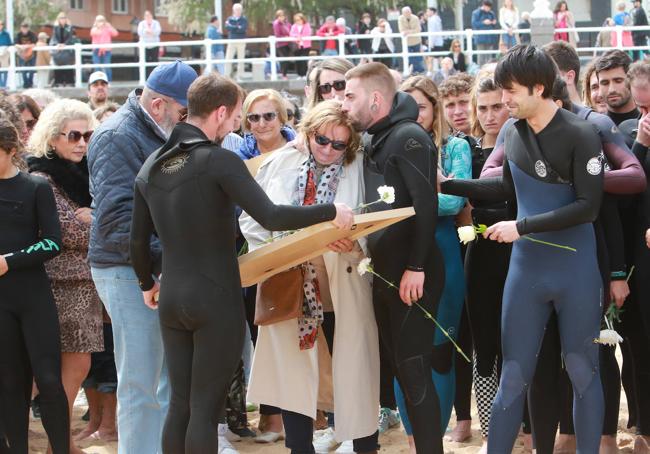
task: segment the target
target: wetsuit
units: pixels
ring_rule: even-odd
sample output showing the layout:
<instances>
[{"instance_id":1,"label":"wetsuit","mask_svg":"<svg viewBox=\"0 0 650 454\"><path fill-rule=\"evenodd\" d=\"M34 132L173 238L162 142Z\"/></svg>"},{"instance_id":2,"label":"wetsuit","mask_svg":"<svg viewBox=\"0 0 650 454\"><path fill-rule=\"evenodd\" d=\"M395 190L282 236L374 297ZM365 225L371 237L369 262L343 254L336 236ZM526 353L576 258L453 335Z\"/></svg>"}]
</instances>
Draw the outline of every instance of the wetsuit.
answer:
<instances>
[{"instance_id":1,"label":"wetsuit","mask_svg":"<svg viewBox=\"0 0 650 454\"><path fill-rule=\"evenodd\" d=\"M40 394L42 421L55 454L69 454L69 417L67 400L61 379L61 355L58 317L44 263L59 254L62 242L58 215L52 190L45 179L20 172L14 177L0 180L0 254L5 256L9 270L0 279L0 409L7 439L12 448L10 453L27 454L28 447L29 402L33 375Z\"/></svg>"},{"instance_id":2,"label":"wetsuit","mask_svg":"<svg viewBox=\"0 0 650 454\"><path fill-rule=\"evenodd\" d=\"M154 284L149 242L154 229L161 242L164 256L159 308L161 327L172 392L172 398L163 433L163 453L217 453L217 414L224 404L226 389L241 358L245 329L245 319L239 271L235 250L235 203L272 232L301 228L316 223L335 219L335 206L330 204L299 207L274 205L251 176L244 164L234 153L217 147L197 127L182 123L175 127L167 143L149 157L138 175L136 182L131 240L131 258L142 289L148 291Z\"/></svg>"},{"instance_id":3,"label":"wetsuit","mask_svg":"<svg viewBox=\"0 0 650 454\"><path fill-rule=\"evenodd\" d=\"M398 91L393 102L391 112L368 129L368 133L373 135L370 148L365 158L364 177L368 201L376 199L376 188L384 183L395 188L396 198L392 208L413 206L416 212L415 216L392 226L369 238L369 247L376 271L386 279L398 286L405 270L425 271L424 296L419 302L429 313L436 314L445 279L443 260L433 234L436 226L438 201L436 189L436 177L437 151L429 135L416 122L419 107L410 95ZM373 299L379 331L390 355L397 378L406 396L408 412L412 426L416 449L423 453L443 453L439 399L431 377L432 357L449 350L447 346L434 347L435 324L424 317L419 307L405 305L396 290L375 279L373 286Z\"/></svg>"},{"instance_id":4,"label":"wetsuit","mask_svg":"<svg viewBox=\"0 0 650 454\"><path fill-rule=\"evenodd\" d=\"M436 319L456 341L458 332L465 297L465 280L461 258L460 244L456 233L455 217L465 206L465 198L438 193L438 220L435 234L435 238L443 256L445 269L445 283L438 307ZM434 356L432 364L432 378L440 400L441 416L441 430L444 432L449 422L454 401L456 380L455 373L455 348L440 330L436 329L434 344L438 354ZM451 174L460 179L471 178L471 154L469 146L466 141L450 136L442 151L440 166L446 176ZM397 381L395 381L395 392L405 433L412 436L412 430L403 393ZM469 351L464 353L471 357Z\"/></svg>"},{"instance_id":5,"label":"wetsuit","mask_svg":"<svg viewBox=\"0 0 650 454\"><path fill-rule=\"evenodd\" d=\"M616 127L610 118L578 104L572 104L572 111L595 126L600 138L606 164L604 183L605 193L598 220L594 225L596 233L599 265L604 288L609 288L610 280L625 279L626 264L622 246L622 223L616 207L617 201L611 194L633 194L643 190L645 183L640 165L628 148L625 137ZM538 366L529 392L530 414L535 447L540 454L552 453L559 420L561 433L574 433L571 401L572 397L571 383L561 364L560 353L561 348L556 317L553 313L549 321L539 355ZM600 345L600 367L605 399L605 415L602 434L613 435L617 430L620 401L620 375L613 348ZM504 126L498 138L495 151L486 162L483 175L492 176L500 175L504 152L503 146L505 133L515 123L511 118ZM603 310L609 305L609 291L603 293ZM531 433L531 425L524 427L524 432Z\"/></svg>"},{"instance_id":6,"label":"wetsuit","mask_svg":"<svg viewBox=\"0 0 650 454\"><path fill-rule=\"evenodd\" d=\"M599 336L602 288L597 264L595 235L592 224L599 210L603 186L599 139L592 126L567 111L558 110L543 130L536 135L522 119L506 132L503 178L468 181L451 180L443 183L443 192L496 201L516 197L518 213L516 226L519 234L575 248L573 252L535 243L522 238L514 243L503 300L502 329L503 368L498 392L493 406L489 432L488 453L511 453L521 420L527 389L533 377L545 326L551 313L557 312L566 366L575 390L574 407L579 453L592 453L598 450L603 417L603 395L598 369L598 346L592 341Z\"/></svg>"}]
</instances>

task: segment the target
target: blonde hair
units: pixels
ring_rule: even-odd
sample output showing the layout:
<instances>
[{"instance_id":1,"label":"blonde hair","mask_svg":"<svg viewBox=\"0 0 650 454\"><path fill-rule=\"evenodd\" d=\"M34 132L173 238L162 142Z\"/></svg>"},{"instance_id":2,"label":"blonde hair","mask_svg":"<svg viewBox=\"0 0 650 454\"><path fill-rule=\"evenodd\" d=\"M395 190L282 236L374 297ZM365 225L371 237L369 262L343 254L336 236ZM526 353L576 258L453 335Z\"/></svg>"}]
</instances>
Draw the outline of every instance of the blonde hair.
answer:
<instances>
[{"instance_id":1,"label":"blonde hair","mask_svg":"<svg viewBox=\"0 0 650 454\"><path fill-rule=\"evenodd\" d=\"M356 131L347 115L342 110L341 103L335 100L326 100L313 107L305 116L301 121L299 129L300 132L306 139L315 134L321 129L331 125L344 127L348 129L350 135L345 153L344 163L348 164L354 161L359 150L361 141L359 133Z\"/></svg>"},{"instance_id":2,"label":"blonde hair","mask_svg":"<svg viewBox=\"0 0 650 454\"><path fill-rule=\"evenodd\" d=\"M272 89L257 89L250 92L246 97L243 103L242 111L243 125L244 130L250 131L250 123L248 120L247 116L254 103L260 100L266 99L272 102L276 108L276 112L282 126L286 123L288 119L284 100L280 94L280 93Z\"/></svg>"},{"instance_id":3,"label":"blonde hair","mask_svg":"<svg viewBox=\"0 0 650 454\"><path fill-rule=\"evenodd\" d=\"M51 141L59 137L68 122L74 120L84 120L88 122L88 129L92 130L96 127L97 123L92 111L88 105L78 100L66 99L60 99L50 104L42 111L38 121L35 126L29 140L28 149L31 154L37 157L47 156L52 148Z\"/></svg>"},{"instance_id":4,"label":"blonde hair","mask_svg":"<svg viewBox=\"0 0 650 454\"><path fill-rule=\"evenodd\" d=\"M444 116L441 102L439 100L440 96L436 85L431 78L421 75L417 75L409 78L401 84L399 90L410 93L416 90L420 91L432 105L434 114L431 132L433 136L434 142L439 151L442 147L445 140L444 133Z\"/></svg>"}]
</instances>

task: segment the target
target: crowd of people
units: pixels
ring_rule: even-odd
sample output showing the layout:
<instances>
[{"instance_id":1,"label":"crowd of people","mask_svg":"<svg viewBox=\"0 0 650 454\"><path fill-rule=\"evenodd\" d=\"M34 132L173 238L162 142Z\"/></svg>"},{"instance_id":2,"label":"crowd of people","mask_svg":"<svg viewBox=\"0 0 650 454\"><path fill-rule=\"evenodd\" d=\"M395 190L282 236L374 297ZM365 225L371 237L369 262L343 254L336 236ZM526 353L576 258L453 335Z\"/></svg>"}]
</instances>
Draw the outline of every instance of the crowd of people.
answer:
<instances>
[{"instance_id":1,"label":"crowd of people","mask_svg":"<svg viewBox=\"0 0 650 454\"><path fill-rule=\"evenodd\" d=\"M648 279L650 272L650 216L648 198L650 127L650 63L617 49L593 59L584 72L569 36L541 47L516 43L517 9L508 0L499 15L508 51L470 76L456 40L439 78L416 73L405 79L382 61L354 63L334 55L304 67L305 102L268 88L245 92L233 79L214 72L201 75L182 61L152 67L144 87L133 90L121 107L110 101L110 74L100 70L89 75L87 104L35 88L0 98L0 453L27 453L30 409L41 418L53 454L83 453L75 444L86 437L117 441L119 453L237 453L235 441L249 437L260 443L284 442L291 453L376 453L383 433L402 423L412 453L443 453L443 438L459 442L470 438L472 386L484 441L481 453L510 453L522 426L529 447L541 452L616 453L621 390L625 391L629 409L628 427L636 427L634 454L650 454L650 313ZM242 288L236 255L263 247L306 226L330 220L337 229L351 230L355 213L413 206L415 215L366 238L329 243L329 251L251 287ZM73 438L70 429L73 404L82 387L89 403L88 426ZM312 35L305 17L297 14L291 26L278 11L277 33ZM293 305L288 316L263 309L281 296ZM246 21L240 6L227 21L228 30L246 30ZM486 0L477 13L479 23L497 25ZM416 15L404 8L399 28L415 30ZM339 26L332 16L316 33L334 37ZM98 38L106 43L115 29L98 20ZM250 406L260 409L259 427L251 427L246 416ZM571 21L566 4L555 11L562 21ZM98 64L110 62L110 52L97 52ZM143 34L156 34L155 22L143 25ZM67 26L62 19L58 39L64 40ZM209 33L221 33L217 17ZM615 357L617 347L622 353L622 371ZM370 31L370 16L361 20Z\"/></svg>"}]
</instances>

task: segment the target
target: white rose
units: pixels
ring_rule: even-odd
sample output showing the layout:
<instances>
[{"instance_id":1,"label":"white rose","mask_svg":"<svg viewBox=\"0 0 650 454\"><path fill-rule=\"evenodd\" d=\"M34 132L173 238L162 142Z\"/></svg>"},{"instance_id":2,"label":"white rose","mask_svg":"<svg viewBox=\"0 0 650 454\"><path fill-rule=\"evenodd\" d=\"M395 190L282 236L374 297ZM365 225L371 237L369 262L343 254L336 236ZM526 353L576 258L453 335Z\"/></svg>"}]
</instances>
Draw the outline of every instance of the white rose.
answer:
<instances>
[{"instance_id":1,"label":"white rose","mask_svg":"<svg viewBox=\"0 0 650 454\"><path fill-rule=\"evenodd\" d=\"M611 329L600 330L600 335L598 339L595 340L595 342L605 345L615 346L623 341L623 339L615 330Z\"/></svg>"},{"instance_id":2,"label":"white rose","mask_svg":"<svg viewBox=\"0 0 650 454\"><path fill-rule=\"evenodd\" d=\"M468 244L476 239L476 232L474 226L470 225L471 226L462 226L457 229L458 233L459 240L464 244Z\"/></svg>"},{"instance_id":3,"label":"white rose","mask_svg":"<svg viewBox=\"0 0 650 454\"><path fill-rule=\"evenodd\" d=\"M370 272L372 268L371 265L371 259L369 258L363 258L359 263L357 267L357 271L360 276L364 275L365 273Z\"/></svg>"},{"instance_id":4,"label":"white rose","mask_svg":"<svg viewBox=\"0 0 650 454\"><path fill-rule=\"evenodd\" d=\"M390 204L394 203L395 199L395 191L393 187L389 186L380 186L377 190L381 200L382 201L388 204Z\"/></svg>"}]
</instances>

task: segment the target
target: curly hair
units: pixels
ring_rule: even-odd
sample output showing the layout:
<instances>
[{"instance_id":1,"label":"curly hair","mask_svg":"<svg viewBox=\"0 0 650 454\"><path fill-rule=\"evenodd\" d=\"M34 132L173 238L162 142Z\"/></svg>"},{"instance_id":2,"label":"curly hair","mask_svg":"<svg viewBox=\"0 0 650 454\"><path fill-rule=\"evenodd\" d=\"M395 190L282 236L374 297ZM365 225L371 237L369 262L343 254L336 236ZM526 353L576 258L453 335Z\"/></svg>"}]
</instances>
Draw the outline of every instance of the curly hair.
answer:
<instances>
[{"instance_id":1,"label":"curly hair","mask_svg":"<svg viewBox=\"0 0 650 454\"><path fill-rule=\"evenodd\" d=\"M31 154L37 157L47 156L52 147L51 142L61 134L68 121L75 120L83 120L87 121L89 130L95 129L97 122L92 111L88 105L78 100L66 99L60 99L50 104L42 111L38 122L35 127L29 140L28 149Z\"/></svg>"},{"instance_id":2,"label":"curly hair","mask_svg":"<svg viewBox=\"0 0 650 454\"><path fill-rule=\"evenodd\" d=\"M19 133L13 123L5 113L0 111L0 149L9 155L13 150L17 153L11 158L14 165L21 169L25 169L25 164L20 155L23 148Z\"/></svg>"},{"instance_id":3,"label":"curly hair","mask_svg":"<svg viewBox=\"0 0 650 454\"><path fill-rule=\"evenodd\" d=\"M345 152L345 163L348 164L354 161L359 150L361 142L360 135L356 131L347 115L341 110L341 103L335 100L326 100L318 104L308 111L300 124L299 130L302 135L307 138L315 134L322 129L331 125L344 127L348 129L350 135L347 148Z\"/></svg>"},{"instance_id":4,"label":"curly hair","mask_svg":"<svg viewBox=\"0 0 650 454\"><path fill-rule=\"evenodd\" d=\"M470 75L466 73L462 73L458 74L454 74L440 84L438 88L442 99L452 96L458 96L462 94L466 94L471 93L474 82L474 78Z\"/></svg>"}]
</instances>

